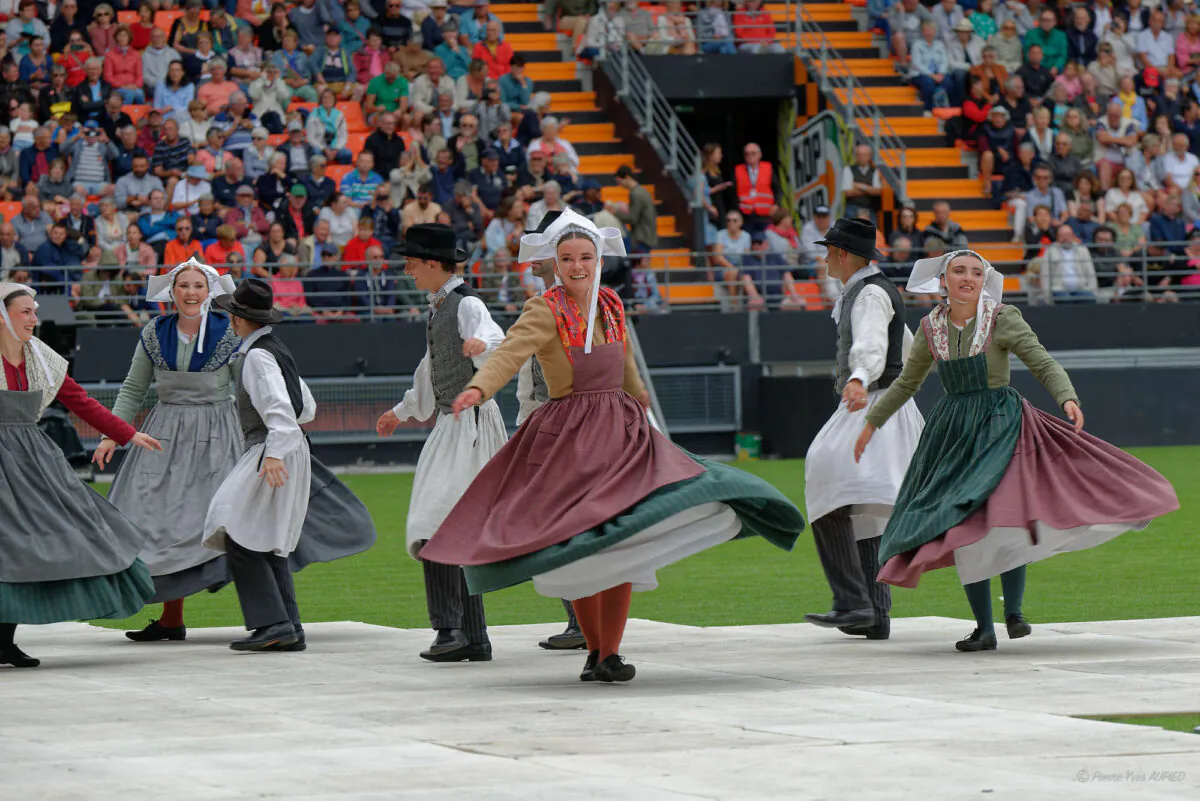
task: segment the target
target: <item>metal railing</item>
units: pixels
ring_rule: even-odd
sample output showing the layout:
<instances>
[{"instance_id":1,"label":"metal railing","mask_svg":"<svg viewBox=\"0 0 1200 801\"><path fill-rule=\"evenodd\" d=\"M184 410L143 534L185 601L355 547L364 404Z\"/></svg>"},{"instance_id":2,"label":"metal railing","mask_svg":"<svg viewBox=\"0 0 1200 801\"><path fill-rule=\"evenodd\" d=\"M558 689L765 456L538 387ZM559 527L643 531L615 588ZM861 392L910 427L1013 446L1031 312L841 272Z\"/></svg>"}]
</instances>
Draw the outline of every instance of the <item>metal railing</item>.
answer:
<instances>
[{"instance_id":1,"label":"metal railing","mask_svg":"<svg viewBox=\"0 0 1200 801\"><path fill-rule=\"evenodd\" d=\"M895 191L897 204L907 201L907 167L906 146L837 50L819 24L810 14L805 3L787 0L790 29L794 31L796 53L811 74L818 76L820 89L840 115L857 131L856 141L871 145L875 158L875 163ZM805 36L817 43L815 47L804 47Z\"/></svg>"}]
</instances>

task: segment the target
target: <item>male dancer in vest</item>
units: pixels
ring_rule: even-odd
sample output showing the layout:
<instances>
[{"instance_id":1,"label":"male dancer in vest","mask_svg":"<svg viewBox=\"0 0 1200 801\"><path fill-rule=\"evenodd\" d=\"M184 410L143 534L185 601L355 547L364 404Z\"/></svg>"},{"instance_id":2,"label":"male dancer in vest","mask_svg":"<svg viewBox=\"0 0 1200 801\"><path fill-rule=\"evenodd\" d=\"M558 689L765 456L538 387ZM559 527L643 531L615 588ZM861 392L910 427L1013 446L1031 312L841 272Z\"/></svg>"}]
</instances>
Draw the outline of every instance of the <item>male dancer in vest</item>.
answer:
<instances>
[{"instance_id":1,"label":"male dancer in vest","mask_svg":"<svg viewBox=\"0 0 1200 801\"><path fill-rule=\"evenodd\" d=\"M236 399L247 450L213 497L205 524L205 546L226 552L249 637L232 642L231 649L239 651L304 650L303 635L288 558L299 541L309 502L311 469L309 447L300 425L315 418L316 405L286 346L272 334L271 325L282 320L282 313L274 309L271 285L260 279L249 278L241 282L234 293L213 298L213 305L231 315L233 330L244 340L231 362L237 386Z\"/></svg>"},{"instance_id":2,"label":"male dancer in vest","mask_svg":"<svg viewBox=\"0 0 1200 801\"><path fill-rule=\"evenodd\" d=\"M419 290L429 293L430 313L427 331L427 351L414 374L413 385L398 405L380 416L376 432L387 437L405 420L425 421L436 415L436 422L419 456L407 522L408 553L416 559L424 542L432 537L475 476L506 441L506 429L494 399L455 420L451 404L505 336L492 318L482 299L455 274L456 266L468 256L456 247L454 229L440 224L416 224L408 230L404 246L405 270ZM419 656L434 662L489 661L492 657L481 596L470 596L462 568L425 561L423 565L429 618L437 635L432 645Z\"/></svg>"},{"instance_id":3,"label":"male dancer in vest","mask_svg":"<svg viewBox=\"0 0 1200 801\"><path fill-rule=\"evenodd\" d=\"M818 554L833 594L832 612L806 615L806 620L824 627L838 627L845 633L880 640L890 637L890 588L876 581L880 539L923 428L922 417L911 399L896 415L888 444L875 451L873 459L854 464L854 443L861 428L863 414L899 376L912 336L906 326L904 303L899 291L871 262L877 259L875 225L863 219L840 218L818 244L826 246L828 274L845 284L832 312L838 333L836 390L842 401L814 440L806 456L806 501Z\"/></svg>"},{"instance_id":4,"label":"male dancer in vest","mask_svg":"<svg viewBox=\"0 0 1200 801\"><path fill-rule=\"evenodd\" d=\"M550 399L548 388L536 356L531 356L518 373L517 397L519 406L516 422L518 427L539 407ZM567 627L562 633L549 636L538 643L540 647L547 650L585 650L586 642L575 615L571 602L564 599L562 602L568 617ZM532 273L543 282L548 290L556 282L554 259L532 262ZM561 215L561 211L548 211L536 228L525 233L541 233Z\"/></svg>"}]
</instances>

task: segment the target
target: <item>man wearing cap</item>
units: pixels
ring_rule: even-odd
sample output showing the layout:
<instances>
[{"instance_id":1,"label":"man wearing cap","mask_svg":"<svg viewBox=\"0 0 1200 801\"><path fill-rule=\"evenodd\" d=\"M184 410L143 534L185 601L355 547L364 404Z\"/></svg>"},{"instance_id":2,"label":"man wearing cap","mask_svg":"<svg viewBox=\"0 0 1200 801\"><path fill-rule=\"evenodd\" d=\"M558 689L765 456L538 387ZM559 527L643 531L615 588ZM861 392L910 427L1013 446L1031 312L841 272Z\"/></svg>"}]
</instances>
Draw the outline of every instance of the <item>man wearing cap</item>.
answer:
<instances>
[{"instance_id":1,"label":"man wearing cap","mask_svg":"<svg viewBox=\"0 0 1200 801\"><path fill-rule=\"evenodd\" d=\"M289 239L294 247L298 247L301 241L313 233L318 211L309 201L308 191L304 184L297 182L289 190L286 204L276 213L276 221L282 225L286 239Z\"/></svg>"},{"instance_id":2,"label":"man wearing cap","mask_svg":"<svg viewBox=\"0 0 1200 801\"><path fill-rule=\"evenodd\" d=\"M831 215L828 206L820 205L813 208L813 217L802 225L800 232L800 238L801 248L806 264L811 267L823 266L826 255L826 248L820 243L830 229L831 221Z\"/></svg>"},{"instance_id":3,"label":"man wearing cap","mask_svg":"<svg viewBox=\"0 0 1200 801\"><path fill-rule=\"evenodd\" d=\"M457 267L468 255L456 247L454 231L449 226L436 224L411 226L404 241L405 274L411 277L418 290L429 293L429 320L427 330L427 350L414 375L413 386L395 408L381 415L376 428L380 436L389 436L406 420L437 420L419 456L408 515L406 533L409 554L416 560L423 543L432 537L475 476L507 440L504 423L494 400L460 416L452 412L453 401L505 337L481 298L456 274ZM482 598L469 594L462 568L423 561L429 617L437 635L431 647L419 655L430 661L491 661Z\"/></svg>"},{"instance_id":4,"label":"man wearing cap","mask_svg":"<svg viewBox=\"0 0 1200 801\"><path fill-rule=\"evenodd\" d=\"M825 247L828 275L845 285L832 312L837 331L835 390L841 398L837 409L812 442L805 461L806 501L817 551L833 594L832 612L806 615L806 620L823 627L837 627L846 633L878 640L890 637L890 588L874 580L879 571L878 550L881 537L923 427L923 419L910 399L891 422L888 445L875 453L873 461L854 462L854 444L861 429L864 410L874 405L900 374L912 336L905 324L905 310L901 293L871 262L877 260L875 224L862 219L840 218L817 244Z\"/></svg>"},{"instance_id":5,"label":"man wearing cap","mask_svg":"<svg viewBox=\"0 0 1200 801\"><path fill-rule=\"evenodd\" d=\"M951 37L946 43L951 78L955 88L955 98L960 101L968 96L968 82L970 70L983 62L983 52L984 42L979 36L975 35L972 23L964 18L954 24Z\"/></svg>"},{"instance_id":6,"label":"man wearing cap","mask_svg":"<svg viewBox=\"0 0 1200 801\"><path fill-rule=\"evenodd\" d=\"M1011 122L1009 109L1002 105L993 105L980 131L980 172L983 194L989 198L993 193L993 181L996 176L1003 177L1008 165L1012 163L1016 138L1015 129Z\"/></svg>"}]
</instances>

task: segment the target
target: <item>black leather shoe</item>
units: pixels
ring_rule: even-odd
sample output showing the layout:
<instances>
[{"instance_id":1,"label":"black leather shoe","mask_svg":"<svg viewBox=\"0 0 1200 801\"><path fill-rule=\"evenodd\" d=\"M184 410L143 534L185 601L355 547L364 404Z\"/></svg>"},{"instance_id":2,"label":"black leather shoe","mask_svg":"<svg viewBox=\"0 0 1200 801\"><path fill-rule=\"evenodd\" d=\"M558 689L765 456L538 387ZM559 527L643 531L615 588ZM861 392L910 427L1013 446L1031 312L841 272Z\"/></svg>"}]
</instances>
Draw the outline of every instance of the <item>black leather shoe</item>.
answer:
<instances>
[{"instance_id":1,"label":"black leather shoe","mask_svg":"<svg viewBox=\"0 0 1200 801\"><path fill-rule=\"evenodd\" d=\"M181 641L186 640L186 626L172 627L162 626L158 620L153 620L142 630L125 632L125 636L130 640L136 642Z\"/></svg>"},{"instance_id":2,"label":"black leather shoe","mask_svg":"<svg viewBox=\"0 0 1200 801\"><path fill-rule=\"evenodd\" d=\"M420 653L421 658L432 661L460 661L457 659L442 660L441 657L466 648L469 644L466 636L460 629L439 629L435 638L430 647Z\"/></svg>"},{"instance_id":3,"label":"black leather shoe","mask_svg":"<svg viewBox=\"0 0 1200 801\"><path fill-rule=\"evenodd\" d=\"M822 614L806 614L804 619L815 625L827 628L836 628L858 626L872 626L876 621L876 616L873 609L868 608L859 610L841 611L836 610Z\"/></svg>"},{"instance_id":4,"label":"black leather shoe","mask_svg":"<svg viewBox=\"0 0 1200 801\"><path fill-rule=\"evenodd\" d=\"M955 646L957 650L966 652L989 651L993 651L997 649L997 640L994 633L983 633L977 628L966 638L957 642Z\"/></svg>"},{"instance_id":5,"label":"black leather shoe","mask_svg":"<svg viewBox=\"0 0 1200 801\"><path fill-rule=\"evenodd\" d=\"M481 662L492 661L492 647L490 642L469 644L465 650L465 660L472 662Z\"/></svg>"},{"instance_id":6,"label":"black leather shoe","mask_svg":"<svg viewBox=\"0 0 1200 801\"><path fill-rule=\"evenodd\" d=\"M890 616L886 614L878 614L875 625L841 626L838 630L852 636L864 636L869 640L886 640L890 638Z\"/></svg>"},{"instance_id":7,"label":"black leather shoe","mask_svg":"<svg viewBox=\"0 0 1200 801\"><path fill-rule=\"evenodd\" d=\"M579 677L581 682L594 682L598 680L595 673L599 660L599 650L594 650L589 652L584 668Z\"/></svg>"},{"instance_id":8,"label":"black leather shoe","mask_svg":"<svg viewBox=\"0 0 1200 801\"><path fill-rule=\"evenodd\" d=\"M1006 626L1009 639L1018 639L1029 635L1033 632L1031 626L1021 614L1017 614L1006 617Z\"/></svg>"},{"instance_id":9,"label":"black leather shoe","mask_svg":"<svg viewBox=\"0 0 1200 801\"><path fill-rule=\"evenodd\" d=\"M594 672L595 680L602 682L627 682L634 678L637 669L631 664L626 664L624 658L616 654L612 654L596 665Z\"/></svg>"},{"instance_id":10,"label":"black leather shoe","mask_svg":"<svg viewBox=\"0 0 1200 801\"><path fill-rule=\"evenodd\" d=\"M32 668L40 666L40 660L29 656L14 644L0 647L0 664L7 664L11 665L15 668Z\"/></svg>"},{"instance_id":11,"label":"black leather shoe","mask_svg":"<svg viewBox=\"0 0 1200 801\"><path fill-rule=\"evenodd\" d=\"M301 627L296 629L296 631L298 637L297 641L289 645L277 645L262 649L267 651L290 652L300 652L306 650L306 640L304 630Z\"/></svg>"},{"instance_id":12,"label":"black leather shoe","mask_svg":"<svg viewBox=\"0 0 1200 801\"><path fill-rule=\"evenodd\" d=\"M569 625L565 631L559 634L553 635L539 642L539 647L548 650L578 650L587 649L586 641L580 629L576 626Z\"/></svg>"},{"instance_id":13,"label":"black leather shoe","mask_svg":"<svg viewBox=\"0 0 1200 801\"><path fill-rule=\"evenodd\" d=\"M277 650L283 647L293 645L300 641L300 636L290 622L285 622L257 629L251 636L231 643L230 648L236 651L256 651Z\"/></svg>"}]
</instances>

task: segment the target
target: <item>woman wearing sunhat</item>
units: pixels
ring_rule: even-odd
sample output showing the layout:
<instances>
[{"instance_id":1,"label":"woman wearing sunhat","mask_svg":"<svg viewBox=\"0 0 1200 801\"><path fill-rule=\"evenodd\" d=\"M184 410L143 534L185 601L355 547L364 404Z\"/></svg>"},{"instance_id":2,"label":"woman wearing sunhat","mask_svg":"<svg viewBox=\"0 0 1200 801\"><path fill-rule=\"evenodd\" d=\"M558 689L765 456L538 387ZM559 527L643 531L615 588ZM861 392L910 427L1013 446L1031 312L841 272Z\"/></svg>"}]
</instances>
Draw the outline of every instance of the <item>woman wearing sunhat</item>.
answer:
<instances>
[{"instance_id":1,"label":"woman wearing sunhat","mask_svg":"<svg viewBox=\"0 0 1200 801\"><path fill-rule=\"evenodd\" d=\"M481 298L456 274L456 265L466 259L466 253L457 247L452 227L437 224L417 224L408 229L404 242L405 273L413 279L417 289L428 293L430 302L426 353L414 373L413 386L399 403L381 416L376 427L381 436L390 436L404 420L422 421L437 418L418 460L406 526L408 553L416 559L424 542L431 538L473 478L507 440L506 430L497 404L489 401L462 418L451 413L453 403L477 369L483 366L504 337ZM431 626L438 632L432 645L419 655L430 661L489 661L492 654L481 597L469 593L461 570L456 565L423 561L426 595Z\"/></svg>"},{"instance_id":2,"label":"woman wearing sunhat","mask_svg":"<svg viewBox=\"0 0 1200 801\"><path fill-rule=\"evenodd\" d=\"M996 650L990 578L1001 576L1007 636L1018 639L1032 633L1022 611L1027 564L1061 553L1094 547L1179 507L1175 492L1160 474L1123 451L1083 432L1084 416L1068 375L1046 351L1016 308L1000 303L1003 279L981 255L962 249L916 262L907 287L911 293L946 293L947 300L926 316L900 376L868 414L854 451L858 461L875 434L918 389L934 364L947 394L931 412L883 536L879 558L884 564L879 580L898 586L916 587L922 572L955 565L977 623L973 632L955 645L959 651ZM1052 395L1073 426L1035 408L1009 386L1009 354L1019 357Z\"/></svg>"},{"instance_id":3,"label":"woman wearing sunhat","mask_svg":"<svg viewBox=\"0 0 1200 801\"><path fill-rule=\"evenodd\" d=\"M619 230L603 229L568 209L541 234L526 234L521 241L520 261L556 260L559 285L530 300L500 346L453 403L454 413L466 417L505 385L531 355L538 358L552 399L533 412L505 447L486 465L420 555L424 560L465 566L471 592L488 592L532 580L539 594L572 600L589 649L581 681L629 681L636 671L618 655L633 591L657 587L656 570L734 537L758 534L788 550L804 526L800 512L775 489L742 471L694 458L651 429L644 407L649 399L628 345L624 307L616 293L599 285L603 256L619 258L625 254Z\"/></svg>"},{"instance_id":4,"label":"woman wearing sunhat","mask_svg":"<svg viewBox=\"0 0 1200 801\"><path fill-rule=\"evenodd\" d=\"M924 425L914 402L905 402L875 445L860 464L854 464L852 447L861 429L864 411L873 408L900 375L912 336L905 323L905 304L898 289L871 262L877 260L875 224L862 219L840 218L817 244L827 247L826 263L829 275L844 285L831 313L837 329L835 390L841 403L810 445L805 462L806 507L819 557L833 595L833 608L829 613L805 615L811 623L878 640L889 638L891 598L888 586L877 582L879 542Z\"/></svg>"},{"instance_id":5,"label":"woman wearing sunhat","mask_svg":"<svg viewBox=\"0 0 1200 801\"><path fill-rule=\"evenodd\" d=\"M163 601L162 615L139 631L125 632L135 642L178 641L187 637L183 616L184 597L226 582L227 569L218 553L202 546L203 526L209 502L242 453L243 446L236 408L232 400L230 360L241 343L227 315L210 309L214 298L233 291L233 280L219 275L212 267L191 259L163 274L149 277L146 300L153 303L172 303L175 311L159 316L143 328L129 369L113 408L114 415L133 425L153 381L158 401L143 424L146 431L168 445L164 453L135 451L127 455L114 478L108 499L147 534L140 554L155 580L154 602ZM108 465L118 443L106 436L96 450L92 460L102 468Z\"/></svg>"},{"instance_id":6,"label":"woman wearing sunhat","mask_svg":"<svg viewBox=\"0 0 1200 801\"><path fill-rule=\"evenodd\" d=\"M136 613L155 591L149 572L137 556L145 535L113 506L77 478L58 447L36 427L44 409L57 400L90 425L123 444L130 442L144 449L160 450L161 444L109 412L67 376L67 362L33 335L38 322L34 289L21 284L0 282L0 465L0 633L0 663L22 668L36 667L41 661L24 653L14 642L17 624L44 624L81 619L122 618Z\"/></svg>"},{"instance_id":7,"label":"woman wearing sunhat","mask_svg":"<svg viewBox=\"0 0 1200 801\"><path fill-rule=\"evenodd\" d=\"M237 387L235 397L246 450L213 497L204 524L204 546L225 553L250 635L231 644L232 649L242 651L278 650L297 651L307 647L290 572L315 561L328 561L367 550L375 541L375 530L365 506L312 455L301 425L314 420L317 406L286 345L274 335L271 327L282 319L282 313L274 308L271 286L261 279L247 278L230 294L219 295L212 303L232 316L232 328L243 340L231 364Z\"/></svg>"}]
</instances>

